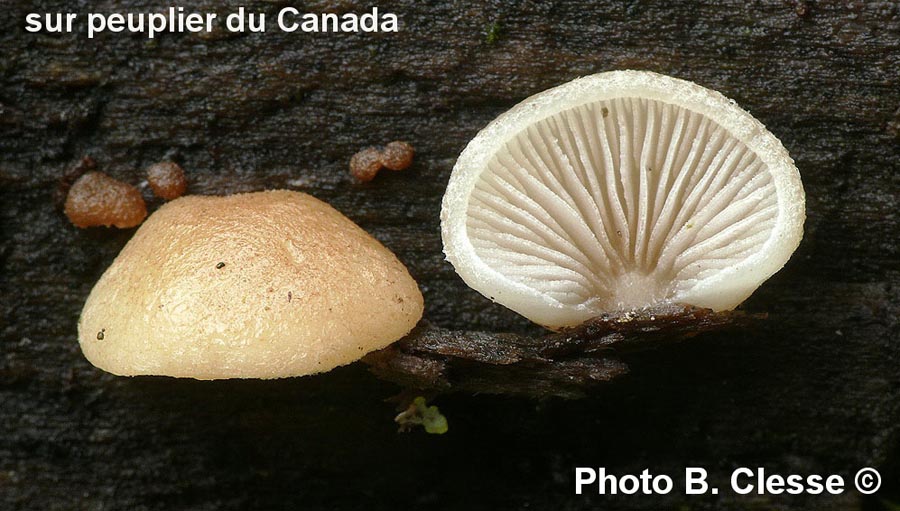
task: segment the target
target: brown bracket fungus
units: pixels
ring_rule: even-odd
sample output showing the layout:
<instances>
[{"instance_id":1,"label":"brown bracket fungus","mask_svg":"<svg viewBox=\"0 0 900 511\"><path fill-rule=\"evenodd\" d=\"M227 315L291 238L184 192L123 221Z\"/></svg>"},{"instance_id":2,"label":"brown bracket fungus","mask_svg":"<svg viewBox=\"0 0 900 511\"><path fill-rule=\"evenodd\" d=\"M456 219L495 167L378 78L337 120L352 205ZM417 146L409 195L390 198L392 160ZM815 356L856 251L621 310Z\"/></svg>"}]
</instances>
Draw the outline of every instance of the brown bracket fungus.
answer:
<instances>
[{"instance_id":1,"label":"brown bracket fungus","mask_svg":"<svg viewBox=\"0 0 900 511\"><path fill-rule=\"evenodd\" d=\"M300 192L271 191L219 197L186 196L165 204L143 224L95 286L87 300L79 322L79 340L85 356L95 366L118 375L163 375L204 379L237 378L276 378L319 373L357 360L367 353L384 347L409 332L422 316L424 298L403 264L384 246L328 204Z\"/></svg>"},{"instance_id":2,"label":"brown bracket fungus","mask_svg":"<svg viewBox=\"0 0 900 511\"><path fill-rule=\"evenodd\" d=\"M686 81L648 72L616 71L581 78L530 97L489 124L466 147L454 167L442 205L442 234L446 256L466 283L479 292L538 323L554 329L576 325L607 312L656 307L676 303L723 311L733 309L787 262L802 238L806 202L798 171L783 145L758 121L721 94Z\"/></svg>"}]
</instances>

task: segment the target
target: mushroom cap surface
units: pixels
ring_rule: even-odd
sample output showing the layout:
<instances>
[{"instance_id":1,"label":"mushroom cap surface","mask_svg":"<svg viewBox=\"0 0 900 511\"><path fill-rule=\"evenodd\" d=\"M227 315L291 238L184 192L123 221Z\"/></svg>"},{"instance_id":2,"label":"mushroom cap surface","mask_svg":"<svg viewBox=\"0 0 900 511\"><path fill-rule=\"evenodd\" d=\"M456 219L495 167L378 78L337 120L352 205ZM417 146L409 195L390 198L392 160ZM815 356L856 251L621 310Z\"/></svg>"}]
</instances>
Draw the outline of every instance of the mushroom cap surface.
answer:
<instances>
[{"instance_id":1,"label":"mushroom cap surface","mask_svg":"<svg viewBox=\"0 0 900 511\"><path fill-rule=\"evenodd\" d=\"M276 378L319 373L351 362L402 337L414 327L423 313L423 297L406 268L388 249L331 206L304 193L289 191L268 191L219 197L186 196L163 205L140 227L90 293L79 321L79 341L84 354L93 365L117 375L163 375L204 379L239 378Z\"/></svg>"},{"instance_id":2,"label":"mushroom cap surface","mask_svg":"<svg viewBox=\"0 0 900 511\"><path fill-rule=\"evenodd\" d=\"M723 95L690 82L650 72L613 71L580 78L526 99L490 123L465 148L454 167L442 204L441 223L445 255L465 282L475 290L538 323L553 328L575 325L607 311L647 307L671 301L718 310L733 309L784 265L801 241L805 216L805 197L798 170L782 144L758 121Z\"/></svg>"}]
</instances>

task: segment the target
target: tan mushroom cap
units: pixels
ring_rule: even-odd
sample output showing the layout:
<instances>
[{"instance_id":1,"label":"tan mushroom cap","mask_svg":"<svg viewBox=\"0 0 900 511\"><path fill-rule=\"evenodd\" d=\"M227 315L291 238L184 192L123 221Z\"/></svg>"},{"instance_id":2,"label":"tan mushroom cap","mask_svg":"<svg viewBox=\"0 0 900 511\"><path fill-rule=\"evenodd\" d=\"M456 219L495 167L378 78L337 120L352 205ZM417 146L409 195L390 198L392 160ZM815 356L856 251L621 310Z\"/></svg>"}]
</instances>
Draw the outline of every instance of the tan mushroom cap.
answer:
<instances>
[{"instance_id":1,"label":"tan mushroom cap","mask_svg":"<svg viewBox=\"0 0 900 511\"><path fill-rule=\"evenodd\" d=\"M408 333L423 315L423 297L404 265L384 246L331 206L306 194L289 191L269 191L220 197L186 196L166 204L147 219L91 291L79 320L79 341L86 358L97 367L117 375L163 375L204 379L239 378L275 378L306 375L325 371L357 360L367 353L384 347Z\"/></svg>"}]
</instances>

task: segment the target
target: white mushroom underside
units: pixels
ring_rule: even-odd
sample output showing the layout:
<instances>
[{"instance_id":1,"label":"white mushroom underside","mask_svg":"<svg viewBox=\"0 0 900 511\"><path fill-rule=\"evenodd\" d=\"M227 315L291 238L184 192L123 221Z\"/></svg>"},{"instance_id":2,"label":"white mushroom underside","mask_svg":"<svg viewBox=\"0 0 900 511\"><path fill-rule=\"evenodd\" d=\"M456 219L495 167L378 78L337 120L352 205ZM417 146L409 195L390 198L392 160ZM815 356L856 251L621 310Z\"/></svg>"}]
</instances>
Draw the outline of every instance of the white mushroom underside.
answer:
<instances>
[{"instance_id":1,"label":"white mushroom underside","mask_svg":"<svg viewBox=\"0 0 900 511\"><path fill-rule=\"evenodd\" d=\"M573 306L598 311L645 306L676 299L701 281L758 253L774 230L778 211L776 187L765 163L748 147L709 117L677 105L654 99L623 97L584 104L555 114L514 135L492 158L476 182L468 204L466 227L475 253L488 266L511 281L524 285L564 306Z\"/></svg>"}]
</instances>

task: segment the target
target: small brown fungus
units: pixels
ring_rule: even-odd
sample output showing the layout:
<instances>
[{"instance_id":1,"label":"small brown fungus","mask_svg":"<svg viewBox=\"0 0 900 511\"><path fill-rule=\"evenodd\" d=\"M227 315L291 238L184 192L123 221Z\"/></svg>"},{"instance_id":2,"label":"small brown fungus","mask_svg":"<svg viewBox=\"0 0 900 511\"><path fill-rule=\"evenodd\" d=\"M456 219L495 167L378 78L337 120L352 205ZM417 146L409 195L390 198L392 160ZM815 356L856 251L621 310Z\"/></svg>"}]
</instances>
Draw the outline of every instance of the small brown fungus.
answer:
<instances>
[{"instance_id":1,"label":"small brown fungus","mask_svg":"<svg viewBox=\"0 0 900 511\"><path fill-rule=\"evenodd\" d=\"M381 151L374 147L370 147L360 151L353 156L350 161L350 172L352 176L361 182L369 182L375 177L382 167Z\"/></svg>"},{"instance_id":2,"label":"small brown fungus","mask_svg":"<svg viewBox=\"0 0 900 511\"><path fill-rule=\"evenodd\" d=\"M54 204L60 211L63 210L67 195L71 187L75 181L87 172L96 169L96 162L91 156L86 155L74 165L68 168L60 179L58 187L54 192Z\"/></svg>"},{"instance_id":3,"label":"small brown fungus","mask_svg":"<svg viewBox=\"0 0 900 511\"><path fill-rule=\"evenodd\" d=\"M166 200L172 200L181 196L186 190L187 185L183 169L177 164L170 161L153 164L147 170L147 176L148 182L155 195Z\"/></svg>"},{"instance_id":4,"label":"small brown fungus","mask_svg":"<svg viewBox=\"0 0 900 511\"><path fill-rule=\"evenodd\" d=\"M135 187L111 177L101 172L88 172L75 181L68 193L64 208L65 214L74 225L80 228L96 226L114 226L120 228L128 228L138 226L147 215L146 203L140 193Z\"/></svg>"},{"instance_id":5,"label":"small brown fungus","mask_svg":"<svg viewBox=\"0 0 900 511\"><path fill-rule=\"evenodd\" d=\"M393 141L386 145L381 154L381 161L384 166L391 170L397 171L406 169L412 164L415 152L412 145L403 141Z\"/></svg>"}]
</instances>

